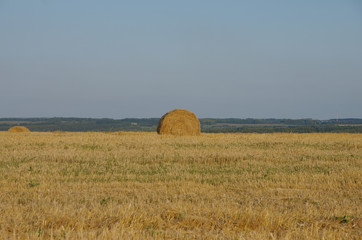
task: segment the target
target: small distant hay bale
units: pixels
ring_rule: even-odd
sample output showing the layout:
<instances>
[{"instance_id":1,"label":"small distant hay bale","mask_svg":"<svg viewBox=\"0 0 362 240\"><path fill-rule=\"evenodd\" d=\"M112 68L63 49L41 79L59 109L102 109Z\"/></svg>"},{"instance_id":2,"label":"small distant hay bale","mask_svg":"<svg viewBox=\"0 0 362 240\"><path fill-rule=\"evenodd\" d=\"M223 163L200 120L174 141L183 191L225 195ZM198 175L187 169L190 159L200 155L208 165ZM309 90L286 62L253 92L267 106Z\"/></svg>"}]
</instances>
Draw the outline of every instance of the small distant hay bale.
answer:
<instances>
[{"instance_id":1,"label":"small distant hay bale","mask_svg":"<svg viewBox=\"0 0 362 240\"><path fill-rule=\"evenodd\" d=\"M195 136L200 135L200 123L198 119L195 114L187 110L183 109L176 109L167 113L160 119L158 124L157 133L163 135L189 136Z\"/></svg>"},{"instance_id":2,"label":"small distant hay bale","mask_svg":"<svg viewBox=\"0 0 362 240\"><path fill-rule=\"evenodd\" d=\"M11 127L8 131L9 132L29 132L31 131L27 128L23 126L13 126L15 127Z\"/></svg>"}]
</instances>

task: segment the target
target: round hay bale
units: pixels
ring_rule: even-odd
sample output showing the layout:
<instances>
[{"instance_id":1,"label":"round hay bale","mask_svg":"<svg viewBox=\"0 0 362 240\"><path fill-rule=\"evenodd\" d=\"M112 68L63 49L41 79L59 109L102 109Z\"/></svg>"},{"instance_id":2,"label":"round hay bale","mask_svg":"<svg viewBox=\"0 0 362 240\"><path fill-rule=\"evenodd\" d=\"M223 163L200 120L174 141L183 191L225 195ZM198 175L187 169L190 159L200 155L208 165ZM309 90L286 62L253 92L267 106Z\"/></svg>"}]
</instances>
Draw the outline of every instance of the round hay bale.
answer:
<instances>
[{"instance_id":1,"label":"round hay bale","mask_svg":"<svg viewBox=\"0 0 362 240\"><path fill-rule=\"evenodd\" d=\"M198 119L195 114L187 110L183 109L176 109L169 112L162 116L158 124L157 133L162 135L164 134L168 135L185 136L189 135L190 136L195 136L200 135L200 123Z\"/></svg>"},{"instance_id":2,"label":"round hay bale","mask_svg":"<svg viewBox=\"0 0 362 240\"><path fill-rule=\"evenodd\" d=\"M31 131L27 128L23 126L13 126L15 127L11 127L8 131L9 132L29 132Z\"/></svg>"}]
</instances>

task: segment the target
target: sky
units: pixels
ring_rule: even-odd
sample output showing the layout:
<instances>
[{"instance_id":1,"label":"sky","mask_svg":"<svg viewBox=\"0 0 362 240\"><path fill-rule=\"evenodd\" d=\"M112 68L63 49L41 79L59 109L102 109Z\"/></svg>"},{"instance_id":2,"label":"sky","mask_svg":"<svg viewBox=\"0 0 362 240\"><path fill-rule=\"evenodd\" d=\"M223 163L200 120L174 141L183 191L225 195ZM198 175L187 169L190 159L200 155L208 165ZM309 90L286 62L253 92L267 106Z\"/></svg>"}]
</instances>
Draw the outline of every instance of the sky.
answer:
<instances>
[{"instance_id":1,"label":"sky","mask_svg":"<svg viewBox=\"0 0 362 240\"><path fill-rule=\"evenodd\" d=\"M103 1L97 0L0 0L0 118L13 117L86 117L119 119L160 117L165 113L176 108L184 108L193 112L200 118L307 118L320 119L343 118L362 118L362 0L305 0L301 1L279 0L185 0L180 1L160 0L132 0L128 1L112 0Z\"/></svg>"}]
</instances>

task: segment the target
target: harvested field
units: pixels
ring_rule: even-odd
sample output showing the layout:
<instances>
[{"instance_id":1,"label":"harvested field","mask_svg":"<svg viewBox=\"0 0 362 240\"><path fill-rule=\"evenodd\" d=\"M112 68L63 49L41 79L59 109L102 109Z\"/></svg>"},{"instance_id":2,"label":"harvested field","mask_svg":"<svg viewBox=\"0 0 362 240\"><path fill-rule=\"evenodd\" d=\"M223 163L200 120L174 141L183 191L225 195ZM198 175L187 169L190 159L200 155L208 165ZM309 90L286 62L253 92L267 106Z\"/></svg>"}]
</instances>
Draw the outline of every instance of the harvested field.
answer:
<instances>
[{"instance_id":1,"label":"harvested field","mask_svg":"<svg viewBox=\"0 0 362 240\"><path fill-rule=\"evenodd\" d=\"M362 233L362 175L362 134L202 134L196 137L161 136L156 133L137 133L127 132L105 133L36 133L19 134L0 131L0 238L39 239L143 239L260 239L359 239Z\"/></svg>"}]
</instances>

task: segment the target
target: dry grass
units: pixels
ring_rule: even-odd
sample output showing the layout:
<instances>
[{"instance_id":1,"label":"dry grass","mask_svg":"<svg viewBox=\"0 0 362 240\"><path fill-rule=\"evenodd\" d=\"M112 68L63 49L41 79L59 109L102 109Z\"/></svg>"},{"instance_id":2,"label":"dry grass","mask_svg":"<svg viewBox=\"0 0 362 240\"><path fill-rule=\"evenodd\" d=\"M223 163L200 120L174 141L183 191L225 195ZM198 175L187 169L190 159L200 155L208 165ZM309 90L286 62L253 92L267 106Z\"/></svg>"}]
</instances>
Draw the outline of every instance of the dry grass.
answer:
<instances>
[{"instance_id":1,"label":"dry grass","mask_svg":"<svg viewBox=\"0 0 362 240\"><path fill-rule=\"evenodd\" d=\"M362 233L361 211L362 207L361 165L362 155L362 134L203 134L198 137L170 137L149 133L18 133L0 132L0 236L4 239L96 239L251 239L359 239Z\"/></svg>"},{"instance_id":2,"label":"dry grass","mask_svg":"<svg viewBox=\"0 0 362 240\"><path fill-rule=\"evenodd\" d=\"M158 125L157 132L162 135L188 136L196 136L200 135L200 123L198 119L195 114L187 110L183 109L175 109L167 113L160 118Z\"/></svg>"}]
</instances>

